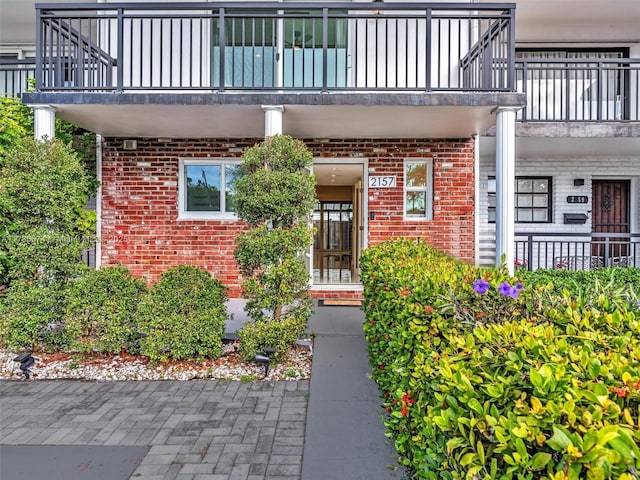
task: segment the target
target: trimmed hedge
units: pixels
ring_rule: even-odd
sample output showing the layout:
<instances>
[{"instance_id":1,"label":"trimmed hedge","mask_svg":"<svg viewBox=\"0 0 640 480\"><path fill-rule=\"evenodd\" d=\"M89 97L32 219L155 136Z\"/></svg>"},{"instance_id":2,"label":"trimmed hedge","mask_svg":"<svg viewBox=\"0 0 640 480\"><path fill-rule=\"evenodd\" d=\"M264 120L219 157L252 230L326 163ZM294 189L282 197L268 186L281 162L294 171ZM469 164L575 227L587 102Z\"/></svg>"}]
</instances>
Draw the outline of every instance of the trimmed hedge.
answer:
<instances>
[{"instance_id":1,"label":"trimmed hedge","mask_svg":"<svg viewBox=\"0 0 640 480\"><path fill-rule=\"evenodd\" d=\"M227 315L225 289L221 282L197 267L181 265L167 270L159 281L148 290L144 280L133 277L126 267L106 267L99 270L86 269L82 275L68 282L16 281L0 295L0 346L14 349L49 350L59 349L72 352L141 353L149 357L152 362L199 357L215 358L222 355L222 338L225 334Z\"/></svg>"},{"instance_id":2,"label":"trimmed hedge","mask_svg":"<svg viewBox=\"0 0 640 480\"><path fill-rule=\"evenodd\" d=\"M139 327L143 337L141 341L141 353L149 357L152 362L165 361L171 358L175 360L197 357L209 357L216 358L222 354L222 339L225 333L227 315L225 286L217 279L213 278L211 274L194 266L181 265L169 269L163 273L160 280L151 287L138 308Z\"/></svg>"},{"instance_id":3,"label":"trimmed hedge","mask_svg":"<svg viewBox=\"0 0 640 480\"><path fill-rule=\"evenodd\" d=\"M71 350L85 352L89 351L111 353L119 353L124 350L132 354L139 353L139 335L137 321L137 309L139 301L147 291L146 282L142 279L133 277L125 266L110 266L97 270L91 270L84 275L70 282L65 303L65 317L64 328Z\"/></svg>"},{"instance_id":4,"label":"trimmed hedge","mask_svg":"<svg viewBox=\"0 0 640 480\"><path fill-rule=\"evenodd\" d=\"M518 271L518 275L525 281L532 283L541 285L552 284L553 292L562 296L563 290L567 289L575 294L586 287L593 287L597 283L609 289L623 289L627 291L640 292L640 268L624 267L626 268L606 268L583 271L554 270Z\"/></svg>"},{"instance_id":5,"label":"trimmed hedge","mask_svg":"<svg viewBox=\"0 0 640 480\"><path fill-rule=\"evenodd\" d=\"M66 284L58 281L48 282L41 279L33 281L18 280L11 283L10 287L3 291L0 297L0 346L18 350L23 349L33 350L39 348L46 350L54 350L66 346L67 339L64 333L63 311L66 289Z\"/></svg>"},{"instance_id":6,"label":"trimmed hedge","mask_svg":"<svg viewBox=\"0 0 640 480\"><path fill-rule=\"evenodd\" d=\"M551 286L541 286L509 277L505 271L481 269L457 262L416 240L397 240L368 249L361 260L366 316L365 330L374 377L382 393L386 415L387 434L394 439L400 462L413 479L633 479L640 464L639 435L640 383L640 310L632 295L596 282L590 289L558 297Z\"/></svg>"}]
</instances>

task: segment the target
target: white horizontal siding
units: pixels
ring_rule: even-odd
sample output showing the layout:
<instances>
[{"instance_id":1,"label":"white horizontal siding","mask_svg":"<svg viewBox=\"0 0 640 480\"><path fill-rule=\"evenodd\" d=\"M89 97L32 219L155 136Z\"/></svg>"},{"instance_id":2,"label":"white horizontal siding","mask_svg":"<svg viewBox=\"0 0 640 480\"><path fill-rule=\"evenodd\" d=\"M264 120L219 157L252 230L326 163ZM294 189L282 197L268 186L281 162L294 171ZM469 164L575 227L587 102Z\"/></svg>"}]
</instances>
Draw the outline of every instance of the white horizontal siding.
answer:
<instances>
[{"instance_id":1,"label":"white horizontal siding","mask_svg":"<svg viewBox=\"0 0 640 480\"><path fill-rule=\"evenodd\" d=\"M636 158L629 157L621 158L533 158L516 160L516 176L548 176L552 178L552 204L553 222L544 224L526 223L516 223L515 228L516 232L531 232L542 233L549 232L560 233L564 232L589 234L591 230L591 184L593 179L627 179L631 181L630 202L631 232L640 231L640 155ZM479 226L478 257L480 265L495 265L495 224L488 223L488 178L495 175L495 158L484 156L480 158L479 192L479 209L478 216ZM586 225L564 225L564 213L586 213L588 217ZM588 195L589 204L568 204L566 198L570 195ZM574 179L584 179L584 186L574 186Z\"/></svg>"}]
</instances>

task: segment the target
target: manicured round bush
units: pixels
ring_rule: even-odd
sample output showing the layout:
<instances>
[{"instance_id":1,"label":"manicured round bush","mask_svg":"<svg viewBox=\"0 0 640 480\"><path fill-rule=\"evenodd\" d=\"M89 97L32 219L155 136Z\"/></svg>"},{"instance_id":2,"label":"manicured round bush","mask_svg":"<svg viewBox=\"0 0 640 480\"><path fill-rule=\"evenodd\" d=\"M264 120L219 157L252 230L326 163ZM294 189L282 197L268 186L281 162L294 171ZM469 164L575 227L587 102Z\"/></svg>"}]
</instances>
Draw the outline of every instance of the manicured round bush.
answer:
<instances>
[{"instance_id":1,"label":"manicured round bush","mask_svg":"<svg viewBox=\"0 0 640 480\"><path fill-rule=\"evenodd\" d=\"M65 308L65 330L71 350L113 353L119 353L123 350L132 353L139 353L139 334L137 322L137 307L147 288L144 280L133 277L125 266L111 266L96 270L92 270L71 282L69 286Z\"/></svg>"},{"instance_id":2,"label":"manicured round bush","mask_svg":"<svg viewBox=\"0 0 640 480\"><path fill-rule=\"evenodd\" d=\"M65 346L67 341L61 320L63 312L63 303L65 296L65 285L59 281L49 282L41 280L28 281L16 280L0 294L0 345L13 349L23 349L36 350L41 348L48 350L59 348Z\"/></svg>"},{"instance_id":3,"label":"manicured round bush","mask_svg":"<svg viewBox=\"0 0 640 480\"><path fill-rule=\"evenodd\" d=\"M141 332L143 336L141 340L141 353L149 357L153 362L188 358L203 357L216 358L222 354L222 344L221 340L225 333L227 314L225 289L221 282L211 276L211 274L194 266L181 265L167 270L158 282L152 286L139 307L138 315Z\"/></svg>"}]
</instances>

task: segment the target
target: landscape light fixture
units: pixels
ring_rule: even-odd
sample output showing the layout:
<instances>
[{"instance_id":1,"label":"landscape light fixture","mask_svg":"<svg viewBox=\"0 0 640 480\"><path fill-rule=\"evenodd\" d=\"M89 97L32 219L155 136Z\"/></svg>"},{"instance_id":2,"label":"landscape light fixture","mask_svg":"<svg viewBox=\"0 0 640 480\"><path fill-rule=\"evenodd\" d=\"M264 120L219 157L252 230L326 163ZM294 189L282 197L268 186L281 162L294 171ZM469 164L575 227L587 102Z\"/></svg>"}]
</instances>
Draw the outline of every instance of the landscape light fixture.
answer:
<instances>
[{"instance_id":1,"label":"landscape light fixture","mask_svg":"<svg viewBox=\"0 0 640 480\"><path fill-rule=\"evenodd\" d=\"M35 363L35 358L31 356L31 352L24 352L14 358L14 361L20 363L20 367L19 367L23 374L25 381L29 379L31 374L30 369Z\"/></svg>"},{"instance_id":2,"label":"landscape light fixture","mask_svg":"<svg viewBox=\"0 0 640 480\"><path fill-rule=\"evenodd\" d=\"M275 348L267 347L263 349L263 353L261 355L260 353L255 355L254 360L257 363L264 365L265 369L265 379L268 375L270 362L271 362L271 357L269 356L274 354L276 350Z\"/></svg>"}]
</instances>

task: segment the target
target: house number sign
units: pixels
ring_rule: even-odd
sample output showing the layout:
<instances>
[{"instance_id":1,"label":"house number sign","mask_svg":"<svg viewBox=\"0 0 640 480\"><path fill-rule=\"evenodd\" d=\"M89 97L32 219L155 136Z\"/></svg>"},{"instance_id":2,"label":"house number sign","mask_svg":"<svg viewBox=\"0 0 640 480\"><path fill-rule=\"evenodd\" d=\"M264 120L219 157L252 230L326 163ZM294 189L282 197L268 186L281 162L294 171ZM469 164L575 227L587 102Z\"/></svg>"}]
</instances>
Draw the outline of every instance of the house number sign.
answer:
<instances>
[{"instance_id":1,"label":"house number sign","mask_svg":"<svg viewBox=\"0 0 640 480\"><path fill-rule=\"evenodd\" d=\"M584 204L588 203L588 197L586 196L567 196L567 203L578 204Z\"/></svg>"},{"instance_id":2,"label":"house number sign","mask_svg":"<svg viewBox=\"0 0 640 480\"><path fill-rule=\"evenodd\" d=\"M369 176L368 184L370 188L391 188L396 187L396 175L392 176Z\"/></svg>"}]
</instances>

